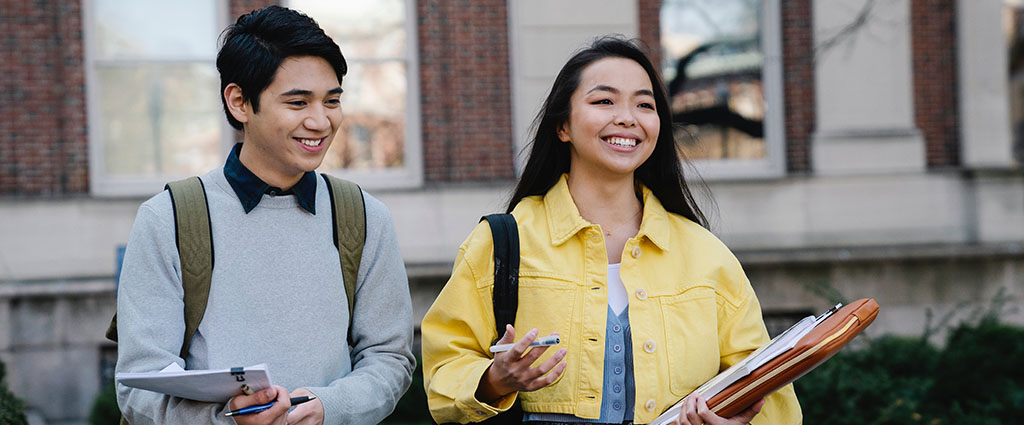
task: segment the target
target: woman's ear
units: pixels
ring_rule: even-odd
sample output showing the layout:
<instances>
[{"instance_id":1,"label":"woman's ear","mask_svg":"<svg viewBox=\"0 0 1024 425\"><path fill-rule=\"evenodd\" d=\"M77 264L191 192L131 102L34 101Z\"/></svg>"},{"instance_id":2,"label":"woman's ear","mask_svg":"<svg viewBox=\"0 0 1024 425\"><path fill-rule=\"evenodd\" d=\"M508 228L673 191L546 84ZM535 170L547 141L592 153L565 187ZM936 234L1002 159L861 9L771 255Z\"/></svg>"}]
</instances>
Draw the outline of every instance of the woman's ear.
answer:
<instances>
[{"instance_id":1,"label":"woman's ear","mask_svg":"<svg viewBox=\"0 0 1024 425\"><path fill-rule=\"evenodd\" d=\"M231 83L225 87L223 94L228 110L235 119L242 123L247 123L248 119L248 110L250 105L243 99L241 87L234 83Z\"/></svg>"},{"instance_id":2,"label":"woman's ear","mask_svg":"<svg viewBox=\"0 0 1024 425\"><path fill-rule=\"evenodd\" d=\"M568 124L567 122L560 124L557 131L558 137L563 143L572 141L570 136L567 128Z\"/></svg>"}]
</instances>

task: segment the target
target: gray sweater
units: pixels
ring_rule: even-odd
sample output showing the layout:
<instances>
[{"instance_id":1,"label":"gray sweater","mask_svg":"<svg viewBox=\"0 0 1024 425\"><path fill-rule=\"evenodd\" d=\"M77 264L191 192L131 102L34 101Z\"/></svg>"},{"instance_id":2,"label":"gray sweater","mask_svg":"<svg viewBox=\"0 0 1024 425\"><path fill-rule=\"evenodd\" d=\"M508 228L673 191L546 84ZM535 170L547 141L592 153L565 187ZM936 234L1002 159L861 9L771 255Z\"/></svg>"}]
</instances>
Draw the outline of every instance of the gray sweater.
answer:
<instances>
[{"instance_id":1,"label":"gray sweater","mask_svg":"<svg viewBox=\"0 0 1024 425\"><path fill-rule=\"evenodd\" d=\"M185 359L179 357L184 329L182 284L170 195L165 191L144 202L139 209L125 253L118 293L118 324L119 338L117 372L156 372L174 361L187 369L220 369L266 363L274 383L290 390L306 387L320 398L325 409L325 424L377 423L387 416L410 384L415 360L411 351L413 328L408 282L389 211L382 203L364 192L367 235L356 286L352 352L347 345L349 315L338 253L333 242L331 205L325 182L317 176L316 216L299 207L294 196L264 196L258 206L246 215L220 167L202 176L209 203L215 261L207 310ZM225 404L197 402L117 385L118 405L131 424L233 423Z\"/></svg>"}]
</instances>

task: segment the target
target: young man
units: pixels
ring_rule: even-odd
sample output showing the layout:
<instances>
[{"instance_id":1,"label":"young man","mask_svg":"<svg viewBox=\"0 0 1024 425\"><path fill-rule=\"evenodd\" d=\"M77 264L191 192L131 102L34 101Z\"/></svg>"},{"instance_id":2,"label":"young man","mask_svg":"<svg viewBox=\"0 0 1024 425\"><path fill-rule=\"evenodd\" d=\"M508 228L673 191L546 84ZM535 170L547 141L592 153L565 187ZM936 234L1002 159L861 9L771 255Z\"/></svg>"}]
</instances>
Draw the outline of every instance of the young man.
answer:
<instances>
[{"instance_id":1,"label":"young man","mask_svg":"<svg viewBox=\"0 0 1024 425\"><path fill-rule=\"evenodd\" d=\"M179 355L184 329L182 280L172 201L166 190L141 205L125 253L118 297L119 355L116 372L152 372L174 363L189 369L220 369L266 363L277 386L248 396L236 396L227 404L198 402L118 385L118 403L127 420L134 425L154 423L323 424L377 423L389 414L410 383L415 361L411 351L412 313L408 284L389 211L383 204L364 192L366 238L356 281L354 311L350 318L338 252L334 244L332 205L326 182L312 171L319 166L341 123L341 83L348 67L338 47L309 17L275 5L243 16L225 32L217 60L226 115L232 126L243 131L243 142L234 147L224 166L200 176L208 203L215 260L206 310L184 359ZM260 414L226 417L228 411L276 400L276 405ZM290 409L289 397L310 394L318 398Z\"/></svg>"}]
</instances>

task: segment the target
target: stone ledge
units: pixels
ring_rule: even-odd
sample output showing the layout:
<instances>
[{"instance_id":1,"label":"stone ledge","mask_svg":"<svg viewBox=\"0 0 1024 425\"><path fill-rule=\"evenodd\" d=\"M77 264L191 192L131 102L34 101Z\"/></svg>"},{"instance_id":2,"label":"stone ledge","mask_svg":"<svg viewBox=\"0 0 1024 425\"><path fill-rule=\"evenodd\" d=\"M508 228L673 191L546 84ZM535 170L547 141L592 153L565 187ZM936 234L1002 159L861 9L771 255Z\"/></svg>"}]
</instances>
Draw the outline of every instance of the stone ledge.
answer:
<instances>
[{"instance_id":1,"label":"stone ledge","mask_svg":"<svg viewBox=\"0 0 1024 425\"><path fill-rule=\"evenodd\" d=\"M887 246L841 247L804 248L761 250L736 250L735 254L742 264L749 265L800 264L886 261L953 259L1004 258L1024 258L1024 242L1008 242L1004 243L959 244L922 244Z\"/></svg>"}]
</instances>

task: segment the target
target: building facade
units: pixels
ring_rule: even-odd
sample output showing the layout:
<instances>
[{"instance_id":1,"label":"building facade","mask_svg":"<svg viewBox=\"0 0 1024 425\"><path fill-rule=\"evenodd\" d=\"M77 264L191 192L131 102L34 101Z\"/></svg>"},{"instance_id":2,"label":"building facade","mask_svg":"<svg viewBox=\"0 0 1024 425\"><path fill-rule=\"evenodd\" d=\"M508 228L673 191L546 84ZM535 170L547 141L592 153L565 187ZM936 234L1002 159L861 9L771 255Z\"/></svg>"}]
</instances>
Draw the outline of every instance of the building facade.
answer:
<instances>
[{"instance_id":1,"label":"building facade","mask_svg":"<svg viewBox=\"0 0 1024 425\"><path fill-rule=\"evenodd\" d=\"M339 42L352 68L345 82L345 125L322 170L357 181L391 208L407 268L417 321L445 283L459 245L482 215L503 210L523 160L531 123L557 71L572 52L603 33L638 38L647 44L673 90L673 113L684 120L681 149L692 159L690 174L703 176L711 195L699 199L711 215L712 228L741 258L773 330L826 307L836 298L876 297L883 310L869 333L917 334L944 316L962 317L997 300L1019 305L1024 297L1024 174L1014 157L1019 99L1011 97L1014 39L1005 28L1021 19L1014 3L997 0L765 0L758 2L643 0L400 0L326 3L295 0L280 3L309 12ZM241 0L122 3L106 0L0 1L0 305L0 358L8 367L7 385L47 424L83 424L96 394L110 374L115 347L102 336L114 308L118 249L126 242L138 205L168 182L221 164L237 135L223 121L213 63L218 35L237 15L275 1ZM1006 310L1005 319L1024 324L1024 311Z\"/></svg>"}]
</instances>

